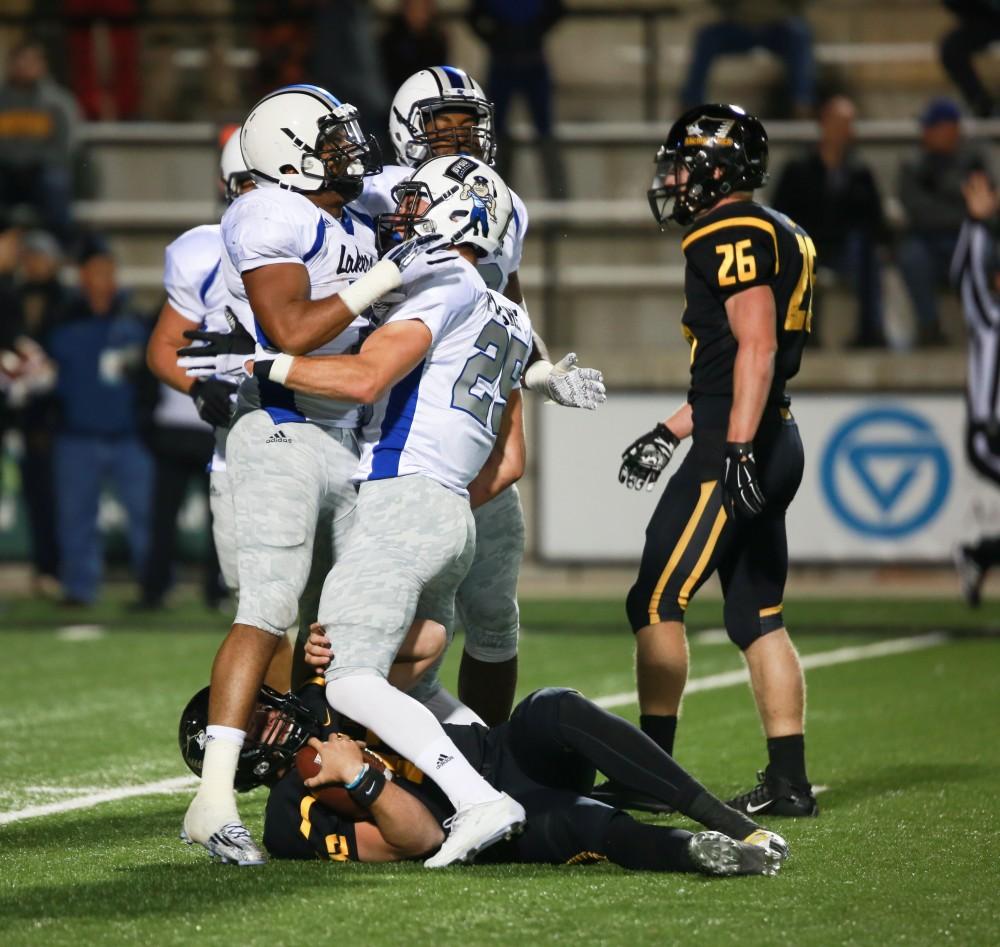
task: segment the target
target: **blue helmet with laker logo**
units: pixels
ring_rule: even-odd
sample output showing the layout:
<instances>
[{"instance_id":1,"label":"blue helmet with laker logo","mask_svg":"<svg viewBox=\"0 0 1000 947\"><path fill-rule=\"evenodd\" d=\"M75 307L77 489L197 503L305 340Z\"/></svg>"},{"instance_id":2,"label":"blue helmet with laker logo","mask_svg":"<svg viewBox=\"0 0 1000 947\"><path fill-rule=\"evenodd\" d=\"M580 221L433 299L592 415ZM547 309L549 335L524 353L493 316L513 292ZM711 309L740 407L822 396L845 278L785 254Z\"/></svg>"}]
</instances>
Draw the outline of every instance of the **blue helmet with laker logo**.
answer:
<instances>
[{"instance_id":1,"label":"blue helmet with laker logo","mask_svg":"<svg viewBox=\"0 0 1000 947\"><path fill-rule=\"evenodd\" d=\"M768 136L761 122L737 105L707 104L690 109L675 122L656 155L656 169L648 198L654 218L662 228L670 220L682 225L688 225L699 212L709 209L720 199L735 192L751 191L764 185L768 177ZM680 181L682 169L687 171L686 180Z\"/></svg>"}]
</instances>

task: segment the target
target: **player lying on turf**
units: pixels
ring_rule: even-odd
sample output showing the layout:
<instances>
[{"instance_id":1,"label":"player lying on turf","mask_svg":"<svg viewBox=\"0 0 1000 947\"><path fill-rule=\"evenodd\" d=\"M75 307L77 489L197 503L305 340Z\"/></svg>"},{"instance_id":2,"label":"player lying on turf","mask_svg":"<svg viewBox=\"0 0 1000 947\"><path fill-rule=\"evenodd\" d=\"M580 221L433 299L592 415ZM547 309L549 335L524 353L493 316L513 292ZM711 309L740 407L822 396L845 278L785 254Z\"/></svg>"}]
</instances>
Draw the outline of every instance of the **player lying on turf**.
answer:
<instances>
[{"instance_id":1,"label":"player lying on turf","mask_svg":"<svg viewBox=\"0 0 1000 947\"><path fill-rule=\"evenodd\" d=\"M630 723L597 707L574 690L549 688L534 692L517 706L509 721L489 730L481 725L445 725L448 734L463 755L492 785L516 798L527 810L527 825L523 835L492 847L479 861L576 864L606 860L630 869L701 872L724 875L777 873L788 850L784 840L722 803ZM289 770L273 785L266 810L264 843L275 858L378 862L421 858L441 844L452 809L443 794L407 761L397 761L389 780L362 753L362 744L337 731L343 720L318 721L326 712L321 678L301 689L301 702L290 698L282 711L289 718L280 725L264 713L272 743L256 742L240 765L250 783L280 768ZM639 823L621 811L588 798L597 768L610 777L629 781L710 829L697 833ZM418 645L412 635L400 653L416 672L445 644L439 630L427 626ZM307 738L322 762L317 775L306 780L288 763ZM198 714L182 717L181 742L186 759L197 773ZM351 786L349 798L369 816L356 822L322 787L332 785ZM312 636L309 649L320 663L328 660L328 645L320 635ZM426 643L437 634L437 646Z\"/></svg>"}]
</instances>

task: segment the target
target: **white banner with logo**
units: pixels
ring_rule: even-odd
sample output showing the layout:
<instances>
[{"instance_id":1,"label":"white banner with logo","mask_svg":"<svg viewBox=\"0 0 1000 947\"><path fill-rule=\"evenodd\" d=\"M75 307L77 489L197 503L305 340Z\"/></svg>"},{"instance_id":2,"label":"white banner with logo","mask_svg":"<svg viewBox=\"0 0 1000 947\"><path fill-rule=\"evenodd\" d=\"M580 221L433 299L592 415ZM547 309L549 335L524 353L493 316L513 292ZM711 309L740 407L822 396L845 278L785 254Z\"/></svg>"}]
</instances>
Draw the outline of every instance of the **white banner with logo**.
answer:
<instances>
[{"instance_id":1,"label":"white banner with logo","mask_svg":"<svg viewBox=\"0 0 1000 947\"><path fill-rule=\"evenodd\" d=\"M984 534L1000 535L1000 489L985 483L968 468L964 452L964 403L961 394L880 395L803 394L794 396L792 407L805 447L806 466L803 482L788 515L789 556L800 561L946 561L954 543ZM605 562L637 561L641 552L645 526L663 489L660 482L651 494L630 492L616 481L622 449L683 401L683 393L612 394L607 404L594 413L544 406L538 410L538 548L541 558L558 561ZM687 447L683 444L666 472L675 470Z\"/></svg>"}]
</instances>

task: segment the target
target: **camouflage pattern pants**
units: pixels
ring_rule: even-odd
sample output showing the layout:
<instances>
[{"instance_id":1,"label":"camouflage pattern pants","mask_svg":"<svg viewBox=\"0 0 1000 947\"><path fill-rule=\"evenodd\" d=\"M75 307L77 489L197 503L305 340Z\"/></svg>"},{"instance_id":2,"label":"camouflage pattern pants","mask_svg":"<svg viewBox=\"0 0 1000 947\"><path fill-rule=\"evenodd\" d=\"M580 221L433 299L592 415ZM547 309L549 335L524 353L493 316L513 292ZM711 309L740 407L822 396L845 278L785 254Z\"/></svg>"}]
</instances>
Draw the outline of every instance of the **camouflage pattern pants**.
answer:
<instances>
[{"instance_id":1,"label":"camouflage pattern pants","mask_svg":"<svg viewBox=\"0 0 1000 947\"><path fill-rule=\"evenodd\" d=\"M328 681L374 670L385 677L414 618L429 619L449 627L453 621L455 592L473 560L475 545L475 523L467 499L422 475L364 482L361 486L351 540L326 579L318 616L331 642L334 658L326 674Z\"/></svg>"}]
</instances>

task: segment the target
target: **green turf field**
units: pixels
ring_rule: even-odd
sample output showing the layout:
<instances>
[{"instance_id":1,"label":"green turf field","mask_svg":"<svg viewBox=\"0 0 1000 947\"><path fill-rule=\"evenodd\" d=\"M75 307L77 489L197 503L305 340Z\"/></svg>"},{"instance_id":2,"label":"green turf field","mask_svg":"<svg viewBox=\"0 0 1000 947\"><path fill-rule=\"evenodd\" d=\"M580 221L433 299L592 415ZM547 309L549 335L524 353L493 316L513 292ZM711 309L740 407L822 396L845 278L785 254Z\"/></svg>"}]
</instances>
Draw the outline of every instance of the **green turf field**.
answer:
<instances>
[{"instance_id":1,"label":"green turf field","mask_svg":"<svg viewBox=\"0 0 1000 947\"><path fill-rule=\"evenodd\" d=\"M431 873L417 865L371 866L273 862L262 869L224 869L176 840L190 789L119 799L71 811L12 820L11 813L186 776L175 745L177 717L188 697L203 684L226 621L190 606L147 618L130 615L114 605L69 616L33 603L12 603L1 616L0 722L0 945L43 944L536 944L540 943L725 945L1000 944L1000 837L996 828L1000 749L1000 640L961 632L1000 626L998 606L973 614L948 602L790 602L786 611L807 664L816 655L944 630L958 634L910 642L914 650L808 670L810 724L807 739L812 780L825 786L820 820L771 822L791 843L793 855L777 878L712 879L683 875L640 875L605 866L568 868L474 867ZM630 644L619 602L524 602L521 693L544 684L572 684L594 698L631 690ZM678 737L677 758L722 796L748 788L765 756L747 687L738 684L690 694ZM735 648L694 633L691 681L741 666ZM692 628L713 628L721 622L718 603L701 602L691 611ZM242 797L242 814L259 836L263 792ZM101 626L103 635L72 640L57 630L67 624ZM634 704L615 708L635 720Z\"/></svg>"}]
</instances>

